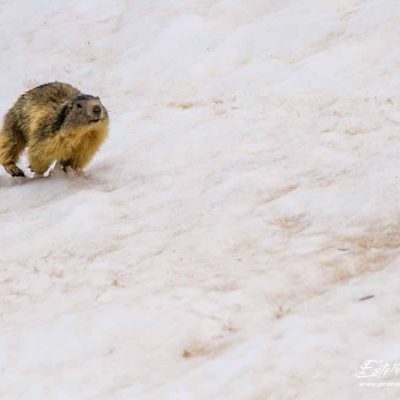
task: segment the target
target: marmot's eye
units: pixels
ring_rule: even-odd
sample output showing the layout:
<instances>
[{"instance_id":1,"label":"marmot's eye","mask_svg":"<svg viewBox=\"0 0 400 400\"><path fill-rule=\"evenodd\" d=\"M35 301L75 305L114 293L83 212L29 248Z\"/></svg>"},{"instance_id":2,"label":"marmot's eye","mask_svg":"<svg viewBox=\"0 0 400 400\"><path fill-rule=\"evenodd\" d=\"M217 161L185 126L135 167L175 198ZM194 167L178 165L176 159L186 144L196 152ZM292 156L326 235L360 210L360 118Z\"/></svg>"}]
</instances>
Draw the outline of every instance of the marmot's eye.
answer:
<instances>
[{"instance_id":1,"label":"marmot's eye","mask_svg":"<svg viewBox=\"0 0 400 400\"><path fill-rule=\"evenodd\" d=\"M82 108L82 105L79 103L77 103L77 108Z\"/></svg>"}]
</instances>

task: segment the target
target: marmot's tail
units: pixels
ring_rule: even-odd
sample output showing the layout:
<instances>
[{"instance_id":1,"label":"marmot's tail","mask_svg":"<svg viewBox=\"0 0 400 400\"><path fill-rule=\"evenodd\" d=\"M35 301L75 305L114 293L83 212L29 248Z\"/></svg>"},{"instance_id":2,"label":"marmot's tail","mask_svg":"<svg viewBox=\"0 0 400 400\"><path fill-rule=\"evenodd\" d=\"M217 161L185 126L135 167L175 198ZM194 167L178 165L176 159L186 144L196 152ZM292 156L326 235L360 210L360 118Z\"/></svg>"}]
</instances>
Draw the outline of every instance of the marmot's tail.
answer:
<instances>
[{"instance_id":1,"label":"marmot's tail","mask_svg":"<svg viewBox=\"0 0 400 400\"><path fill-rule=\"evenodd\" d=\"M18 161L19 157L26 144L13 134L10 130L4 128L0 133L0 164L4 166L5 170L12 176L24 176L23 172L16 164Z\"/></svg>"}]
</instances>

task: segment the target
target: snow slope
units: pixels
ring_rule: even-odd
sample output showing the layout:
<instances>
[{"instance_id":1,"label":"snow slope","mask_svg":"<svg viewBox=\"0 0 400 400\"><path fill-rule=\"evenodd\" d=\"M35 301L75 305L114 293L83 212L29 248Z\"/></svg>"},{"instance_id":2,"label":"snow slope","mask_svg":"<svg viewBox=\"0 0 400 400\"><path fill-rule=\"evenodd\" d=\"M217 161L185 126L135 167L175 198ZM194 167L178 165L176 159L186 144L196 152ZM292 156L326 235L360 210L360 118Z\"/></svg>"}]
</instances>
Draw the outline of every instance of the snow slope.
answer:
<instances>
[{"instance_id":1,"label":"snow slope","mask_svg":"<svg viewBox=\"0 0 400 400\"><path fill-rule=\"evenodd\" d=\"M111 113L111 136L88 169L86 178L57 175L43 179L13 179L0 171L0 399L105 399L257 399L399 399L400 388L367 389L354 376L365 359L400 361L398 326L400 321L398 260L400 255L400 146L398 137L400 121L400 9L398 0L199 0L33 1L1 0L0 5L0 115L4 114L22 92L43 82L58 80L72 83L85 92L99 95Z\"/></svg>"}]
</instances>

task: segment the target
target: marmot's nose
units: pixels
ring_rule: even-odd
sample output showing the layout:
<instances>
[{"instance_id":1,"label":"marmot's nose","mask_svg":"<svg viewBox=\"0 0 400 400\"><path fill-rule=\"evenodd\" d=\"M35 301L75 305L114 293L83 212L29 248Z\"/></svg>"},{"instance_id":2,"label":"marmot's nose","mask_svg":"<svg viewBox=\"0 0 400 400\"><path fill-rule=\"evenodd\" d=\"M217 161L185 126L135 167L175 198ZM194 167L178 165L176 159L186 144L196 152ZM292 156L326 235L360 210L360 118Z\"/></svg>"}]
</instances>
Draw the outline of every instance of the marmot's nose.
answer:
<instances>
[{"instance_id":1,"label":"marmot's nose","mask_svg":"<svg viewBox=\"0 0 400 400\"><path fill-rule=\"evenodd\" d=\"M93 114L97 115L101 115L100 114L102 110L100 106L98 105L94 105L92 109Z\"/></svg>"}]
</instances>

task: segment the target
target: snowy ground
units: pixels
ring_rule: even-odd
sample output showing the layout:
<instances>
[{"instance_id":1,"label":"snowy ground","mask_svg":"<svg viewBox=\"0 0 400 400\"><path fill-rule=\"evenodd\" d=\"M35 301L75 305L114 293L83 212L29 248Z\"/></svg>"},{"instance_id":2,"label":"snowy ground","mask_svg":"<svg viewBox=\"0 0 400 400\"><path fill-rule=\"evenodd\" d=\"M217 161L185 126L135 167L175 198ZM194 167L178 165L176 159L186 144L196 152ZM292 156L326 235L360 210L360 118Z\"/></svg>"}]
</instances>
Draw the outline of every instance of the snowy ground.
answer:
<instances>
[{"instance_id":1,"label":"snowy ground","mask_svg":"<svg viewBox=\"0 0 400 400\"><path fill-rule=\"evenodd\" d=\"M400 254L400 9L398 0L208 0L28 1L4 0L0 2L0 115L4 114L20 93L43 82L58 80L72 83L85 92L99 95L111 113L111 136L88 169L87 178L56 175L47 179L13 179L0 171L0 399L92 400L129 399L244 399L248 400L331 399L399 399L400 388L366 389L355 376L364 360L400 361L399 328L400 318L398 261Z\"/></svg>"}]
</instances>

